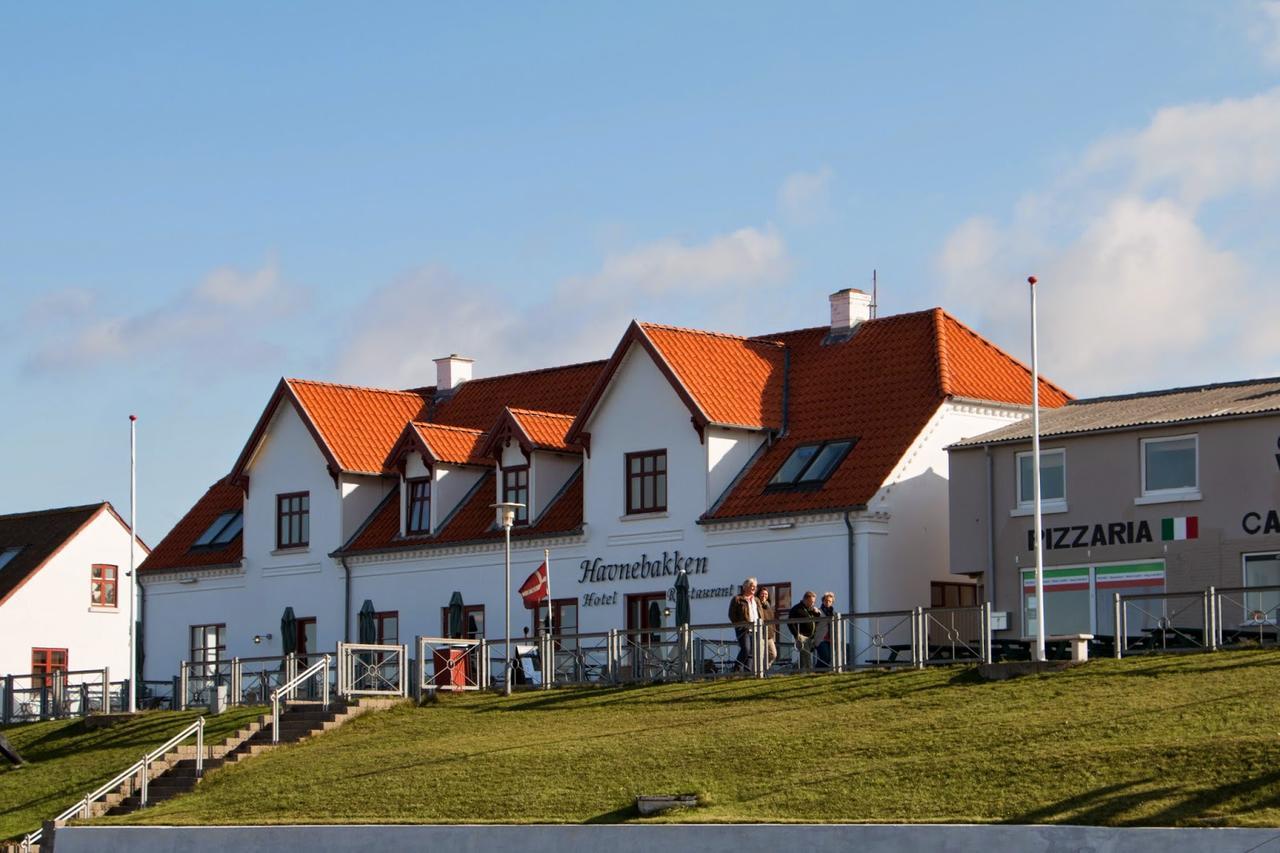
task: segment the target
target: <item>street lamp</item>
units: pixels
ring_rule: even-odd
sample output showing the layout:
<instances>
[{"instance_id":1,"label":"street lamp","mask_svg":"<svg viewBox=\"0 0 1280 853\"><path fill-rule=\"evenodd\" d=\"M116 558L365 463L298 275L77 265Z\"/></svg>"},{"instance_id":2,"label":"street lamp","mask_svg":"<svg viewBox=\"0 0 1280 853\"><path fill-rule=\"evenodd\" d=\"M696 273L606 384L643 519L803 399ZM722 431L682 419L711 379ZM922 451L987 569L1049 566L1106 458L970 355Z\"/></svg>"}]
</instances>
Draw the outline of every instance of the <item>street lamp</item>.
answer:
<instances>
[{"instance_id":1,"label":"street lamp","mask_svg":"<svg viewBox=\"0 0 1280 853\"><path fill-rule=\"evenodd\" d=\"M517 510L524 507L523 503L503 501L490 505L497 510L497 523L504 529L505 545L504 618L505 626L504 631L505 655L504 694L510 696L512 691L512 668L510 623L511 575L510 536Z\"/></svg>"}]
</instances>

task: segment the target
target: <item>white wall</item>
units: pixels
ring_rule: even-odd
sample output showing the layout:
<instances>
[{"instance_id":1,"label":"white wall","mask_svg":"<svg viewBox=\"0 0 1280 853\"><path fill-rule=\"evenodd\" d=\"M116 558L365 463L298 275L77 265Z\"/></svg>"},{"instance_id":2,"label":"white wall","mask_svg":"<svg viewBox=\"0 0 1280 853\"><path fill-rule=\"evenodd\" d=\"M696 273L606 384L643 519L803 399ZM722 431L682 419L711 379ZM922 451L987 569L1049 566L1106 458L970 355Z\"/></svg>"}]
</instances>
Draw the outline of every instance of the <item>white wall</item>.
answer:
<instances>
[{"instance_id":1,"label":"white wall","mask_svg":"<svg viewBox=\"0 0 1280 853\"><path fill-rule=\"evenodd\" d=\"M127 575L129 568L129 532L109 511L102 510L39 571L32 576L0 607L0 673L26 674L31 671L31 648L67 648L70 670L110 668L113 681L128 678L129 597L132 591L132 580ZM91 566L96 563L117 565L117 608L91 608ZM147 552L139 545L136 558L140 564Z\"/></svg>"},{"instance_id":2,"label":"white wall","mask_svg":"<svg viewBox=\"0 0 1280 853\"><path fill-rule=\"evenodd\" d=\"M458 506L479 479L489 475L489 471L483 468L475 467L451 466L443 464L434 465L431 512L432 516L432 531L438 530L441 524Z\"/></svg>"},{"instance_id":3,"label":"white wall","mask_svg":"<svg viewBox=\"0 0 1280 853\"><path fill-rule=\"evenodd\" d=\"M532 478L535 485L531 490L532 511L531 518L535 520L543 513L565 484L582 463L582 456L555 453L543 451L535 451L532 455L531 472L536 468L536 478Z\"/></svg>"},{"instance_id":4,"label":"white wall","mask_svg":"<svg viewBox=\"0 0 1280 853\"><path fill-rule=\"evenodd\" d=\"M765 440L766 436L764 432L708 427L706 431L707 479L706 508L710 508L724 493Z\"/></svg>"},{"instance_id":5,"label":"white wall","mask_svg":"<svg viewBox=\"0 0 1280 853\"><path fill-rule=\"evenodd\" d=\"M342 527L342 541L346 542L360 527L391 490L395 487L396 481L389 477L349 474L342 474L340 479Z\"/></svg>"}]
</instances>

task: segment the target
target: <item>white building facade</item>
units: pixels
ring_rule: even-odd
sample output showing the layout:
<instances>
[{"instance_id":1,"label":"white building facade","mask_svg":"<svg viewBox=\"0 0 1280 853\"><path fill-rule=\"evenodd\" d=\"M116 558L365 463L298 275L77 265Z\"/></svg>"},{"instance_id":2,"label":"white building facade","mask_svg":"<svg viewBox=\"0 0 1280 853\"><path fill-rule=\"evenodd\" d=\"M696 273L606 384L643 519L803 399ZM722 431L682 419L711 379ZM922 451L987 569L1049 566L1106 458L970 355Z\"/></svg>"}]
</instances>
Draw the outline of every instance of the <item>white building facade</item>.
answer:
<instances>
[{"instance_id":1,"label":"white building facade","mask_svg":"<svg viewBox=\"0 0 1280 853\"><path fill-rule=\"evenodd\" d=\"M748 575L771 588L779 611L798 601L804 590L835 592L837 610L860 612L926 606L945 588L964 584L949 572L946 446L1026 416L1031 380L1025 368L939 309L872 320L865 293L842 291L832 295L830 325L751 339L633 322L608 361L472 380L469 360L440 358L437 385L401 393L283 380L233 471L198 503L145 566L147 678L168 678L183 660L279 653L282 613L292 607L301 651L318 651L356 636L356 612L371 601L380 641L405 643L445 633L447 605L457 592L465 603L464 633L502 639L504 605L510 603L515 638L536 624L515 591L550 551L550 583L557 630L567 633L671 625L675 580L681 568L689 574L693 623L724 623L730 598ZM490 505L504 499L528 506L512 534L512 589L504 593L503 539ZM218 553L193 543L236 511L243 513L243 533L225 538ZM1042 391L1052 405L1068 397L1046 382Z\"/></svg>"}]
</instances>

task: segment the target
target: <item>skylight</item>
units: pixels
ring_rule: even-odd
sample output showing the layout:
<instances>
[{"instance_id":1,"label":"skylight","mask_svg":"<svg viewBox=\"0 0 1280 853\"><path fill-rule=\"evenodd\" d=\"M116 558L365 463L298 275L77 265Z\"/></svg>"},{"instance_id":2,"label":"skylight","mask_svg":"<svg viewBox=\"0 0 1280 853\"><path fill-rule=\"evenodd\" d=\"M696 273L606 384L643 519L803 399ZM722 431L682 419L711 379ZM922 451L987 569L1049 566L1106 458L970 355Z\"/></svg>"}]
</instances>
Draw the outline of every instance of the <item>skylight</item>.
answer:
<instances>
[{"instance_id":1,"label":"skylight","mask_svg":"<svg viewBox=\"0 0 1280 853\"><path fill-rule=\"evenodd\" d=\"M222 513L198 539L193 543L192 548L213 548L220 547L230 542L241 532L243 525L243 513L239 510L233 510Z\"/></svg>"},{"instance_id":2,"label":"skylight","mask_svg":"<svg viewBox=\"0 0 1280 853\"><path fill-rule=\"evenodd\" d=\"M857 439L849 439L803 445L795 448L768 485L772 489L785 489L803 486L819 486L828 479L848 454Z\"/></svg>"},{"instance_id":3,"label":"skylight","mask_svg":"<svg viewBox=\"0 0 1280 853\"><path fill-rule=\"evenodd\" d=\"M0 569L2 569L15 557L23 550L23 546L16 546L0 549Z\"/></svg>"}]
</instances>

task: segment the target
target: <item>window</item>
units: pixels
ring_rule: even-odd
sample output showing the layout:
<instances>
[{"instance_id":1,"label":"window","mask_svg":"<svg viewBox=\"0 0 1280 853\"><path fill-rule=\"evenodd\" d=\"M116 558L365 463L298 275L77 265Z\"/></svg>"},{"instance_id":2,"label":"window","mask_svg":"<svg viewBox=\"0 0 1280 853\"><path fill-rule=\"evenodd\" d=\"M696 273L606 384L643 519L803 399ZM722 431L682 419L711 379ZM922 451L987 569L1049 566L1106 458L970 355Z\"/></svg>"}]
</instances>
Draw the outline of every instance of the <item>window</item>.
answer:
<instances>
[{"instance_id":1,"label":"window","mask_svg":"<svg viewBox=\"0 0 1280 853\"><path fill-rule=\"evenodd\" d=\"M117 608L117 581L118 567L113 565L95 564L91 568L91 606Z\"/></svg>"},{"instance_id":2,"label":"window","mask_svg":"<svg viewBox=\"0 0 1280 853\"><path fill-rule=\"evenodd\" d=\"M195 668L196 674L211 676L216 672L216 663L221 660L225 651L225 624L207 624L205 625L191 625L190 630L190 661L194 664L206 664L203 668Z\"/></svg>"},{"instance_id":3,"label":"window","mask_svg":"<svg viewBox=\"0 0 1280 853\"><path fill-rule=\"evenodd\" d=\"M192 545L192 549L205 548L220 548L231 542L241 532L243 525L243 513L239 510L232 510L221 513L218 517Z\"/></svg>"},{"instance_id":4,"label":"window","mask_svg":"<svg viewBox=\"0 0 1280 853\"><path fill-rule=\"evenodd\" d=\"M793 450L770 482L767 488L774 491L819 487L829 478L851 450L856 440L850 439L814 444L802 445Z\"/></svg>"},{"instance_id":5,"label":"window","mask_svg":"<svg viewBox=\"0 0 1280 853\"><path fill-rule=\"evenodd\" d=\"M529 470L528 466L518 466L503 469L503 502L516 502L524 505L516 509L514 524L519 525L528 524L528 480Z\"/></svg>"},{"instance_id":6,"label":"window","mask_svg":"<svg viewBox=\"0 0 1280 853\"><path fill-rule=\"evenodd\" d=\"M2 569L15 557L23 550L23 546L18 546L14 547L8 547L0 549L0 569Z\"/></svg>"},{"instance_id":7,"label":"window","mask_svg":"<svg viewBox=\"0 0 1280 853\"><path fill-rule=\"evenodd\" d=\"M309 545L309 492L300 493L282 494L277 496L277 549L300 547Z\"/></svg>"},{"instance_id":8,"label":"window","mask_svg":"<svg viewBox=\"0 0 1280 853\"><path fill-rule=\"evenodd\" d=\"M1275 624L1280 618L1280 554L1251 554L1244 557L1244 586L1249 587L1279 587L1255 592L1246 592L1244 596L1244 621L1248 624L1270 623Z\"/></svg>"},{"instance_id":9,"label":"window","mask_svg":"<svg viewBox=\"0 0 1280 853\"><path fill-rule=\"evenodd\" d=\"M53 672L66 672L68 668L68 653L66 649L42 648L32 648L31 669L32 675L43 676L43 682L46 687L51 686L52 681L51 676Z\"/></svg>"},{"instance_id":10,"label":"window","mask_svg":"<svg viewBox=\"0 0 1280 853\"><path fill-rule=\"evenodd\" d=\"M414 535L425 535L430 533L430 490L431 482L429 478L417 478L406 481L407 492L406 517L406 533Z\"/></svg>"},{"instance_id":11,"label":"window","mask_svg":"<svg viewBox=\"0 0 1280 853\"><path fill-rule=\"evenodd\" d=\"M462 637L468 639L479 639L484 637L485 625L484 605L465 605L463 609L462 632ZM441 607L442 625L441 637L449 637L449 607Z\"/></svg>"},{"instance_id":12,"label":"window","mask_svg":"<svg viewBox=\"0 0 1280 853\"><path fill-rule=\"evenodd\" d=\"M555 599L552 603L552 632L556 635L578 634L578 603L576 598ZM544 600L538 606L534 620L533 630L536 634L540 626L545 626L548 612L547 604ZM557 640L557 648L572 650L577 648L576 639L572 638Z\"/></svg>"},{"instance_id":13,"label":"window","mask_svg":"<svg viewBox=\"0 0 1280 853\"><path fill-rule=\"evenodd\" d=\"M1172 495L1178 493L1193 492L1198 489L1198 437L1193 435L1169 438L1147 439L1141 440L1142 482L1143 496L1158 495Z\"/></svg>"},{"instance_id":14,"label":"window","mask_svg":"<svg viewBox=\"0 0 1280 853\"><path fill-rule=\"evenodd\" d=\"M1064 502L1066 498L1065 489L1065 449L1041 451L1040 462L1040 482L1042 502ZM1017 453L1017 491L1019 507L1033 507L1034 500L1033 452Z\"/></svg>"},{"instance_id":15,"label":"window","mask_svg":"<svg viewBox=\"0 0 1280 853\"><path fill-rule=\"evenodd\" d=\"M1047 613L1046 635L1088 633L1111 638L1115 632L1114 604L1116 592L1124 595L1161 594L1165 587L1165 568L1162 560L1150 562L1044 568L1045 609ZM1163 614L1164 602L1153 599L1141 602L1127 610L1127 632L1132 637L1140 636L1145 628L1153 627ZM1035 636L1036 620L1034 570L1022 570L1024 596L1023 621L1024 636Z\"/></svg>"},{"instance_id":16,"label":"window","mask_svg":"<svg viewBox=\"0 0 1280 853\"><path fill-rule=\"evenodd\" d=\"M398 611L375 612L374 617L376 629L376 643L380 645L399 645L398 620Z\"/></svg>"},{"instance_id":17,"label":"window","mask_svg":"<svg viewBox=\"0 0 1280 853\"><path fill-rule=\"evenodd\" d=\"M958 582L931 582L931 608L953 608L978 606L979 590L978 584Z\"/></svg>"},{"instance_id":18,"label":"window","mask_svg":"<svg viewBox=\"0 0 1280 853\"><path fill-rule=\"evenodd\" d=\"M625 457L626 482L625 509L627 515L632 514L667 511L667 453L664 449L643 452L627 453Z\"/></svg>"}]
</instances>

